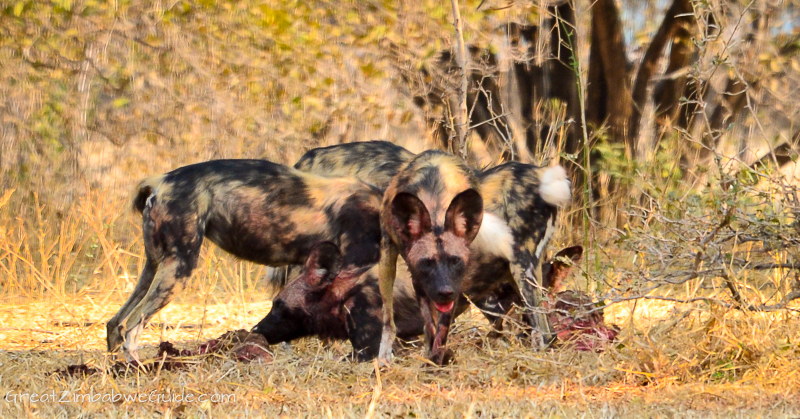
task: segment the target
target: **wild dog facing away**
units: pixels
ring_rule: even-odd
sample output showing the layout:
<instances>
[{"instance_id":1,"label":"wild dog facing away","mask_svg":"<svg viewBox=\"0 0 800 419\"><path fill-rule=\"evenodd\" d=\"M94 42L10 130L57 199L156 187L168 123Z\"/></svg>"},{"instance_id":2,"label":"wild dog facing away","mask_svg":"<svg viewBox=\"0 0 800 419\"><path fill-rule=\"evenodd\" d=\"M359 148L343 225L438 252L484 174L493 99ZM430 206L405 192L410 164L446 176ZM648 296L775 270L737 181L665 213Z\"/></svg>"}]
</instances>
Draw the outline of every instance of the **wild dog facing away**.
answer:
<instances>
[{"instance_id":1,"label":"wild dog facing away","mask_svg":"<svg viewBox=\"0 0 800 419\"><path fill-rule=\"evenodd\" d=\"M543 290L537 282L540 259L555 228L557 208L568 203L571 197L570 186L564 169L558 166L544 168L516 162L509 162L477 173L485 205L483 224L477 239L470 247L473 253L468 270L482 273L471 277L462 290L476 302L497 297L488 297L495 282L510 281L513 292L528 309L525 319L531 330L536 330L536 344L540 347L553 340L553 334L546 316L538 308L544 297ZM389 142L373 141L362 143L349 143L309 151L296 165L303 170L327 176L357 176L364 181L382 188L392 166L381 166L383 170L377 170L378 162L408 159L414 154ZM357 158L366 146L372 150L369 160ZM329 162L347 161L348 164L320 164L324 161ZM369 177L379 172L381 176Z\"/></svg>"},{"instance_id":2,"label":"wild dog facing away","mask_svg":"<svg viewBox=\"0 0 800 419\"><path fill-rule=\"evenodd\" d=\"M470 259L470 245L478 233L483 217L483 201L479 192L479 184L472 171L463 161L447 153L432 150L421 153L407 163L392 179L384 194L381 211L382 238L379 277L380 290L383 302L383 329L378 361L387 365L391 356L395 333L393 310L393 293L398 255L403 257L409 270L424 322L425 345L430 359L437 364L447 363L453 356L445 347L450 324L453 318L455 302L461 293L461 284Z\"/></svg>"},{"instance_id":3,"label":"wild dog facing away","mask_svg":"<svg viewBox=\"0 0 800 419\"><path fill-rule=\"evenodd\" d=\"M353 347L353 358L362 362L373 359L378 355L382 328L382 303L378 281L378 264L366 269L342 270L342 256L337 246L329 242L322 242L313 249L299 276L284 287L273 300L273 304L269 314L253 328L252 332L262 334L269 344L292 341L307 336L316 336L322 339L350 340ZM394 286L394 317L400 339L411 340L423 333L423 322L409 275L406 270L401 270L400 275Z\"/></svg>"},{"instance_id":4,"label":"wild dog facing away","mask_svg":"<svg viewBox=\"0 0 800 419\"><path fill-rule=\"evenodd\" d=\"M371 266L379 261L381 190L351 178L325 178L263 160L217 160L186 166L164 174L145 179L139 184L133 204L135 210L142 213L146 262L136 287L129 298L107 325L107 341L109 352L121 348L128 360L136 360L139 337L145 324L178 293L196 266L203 238L207 238L224 250L245 260L272 266L301 263L306 260L314 245L322 241L332 241L342 249L342 265L347 269Z\"/></svg>"},{"instance_id":5,"label":"wild dog facing away","mask_svg":"<svg viewBox=\"0 0 800 419\"><path fill-rule=\"evenodd\" d=\"M311 149L302 156L294 165L296 169L321 176L330 177L352 177L378 187L381 191L385 190L394 175L399 171L401 166L414 157L413 153L398 145L385 141L368 141L342 144ZM269 268L267 274L268 281L273 289L279 290L286 285L291 274L292 266Z\"/></svg>"},{"instance_id":6,"label":"wild dog facing away","mask_svg":"<svg viewBox=\"0 0 800 419\"><path fill-rule=\"evenodd\" d=\"M555 336L545 311L541 306L545 298L541 260L548 243L554 233L558 207L566 205L571 198L570 183L562 166L539 167L517 162L508 162L480 173L481 194L484 200L485 220L487 227L484 234L479 234L473 247L483 257L473 262L481 266L503 266L502 270L480 278L509 275L516 293L522 298L523 317L533 340L533 346L542 349L552 342ZM469 295L485 295L488 279L480 279L476 282L465 284L463 292Z\"/></svg>"},{"instance_id":7,"label":"wild dog facing away","mask_svg":"<svg viewBox=\"0 0 800 419\"><path fill-rule=\"evenodd\" d=\"M270 313L251 330L262 335L269 344L292 341L303 337L316 336L322 339L350 340L353 346L353 358L359 361L371 360L378 354L382 328L382 302L379 292L377 264L368 270L341 271L341 254L334 244L325 241L314 248L298 278L289 283L275 298ZM575 340L579 350L599 349L616 335L615 330L605 326L602 312L585 293L574 291L559 291L573 264L580 260L582 253L580 245L562 250L542 266L543 284L547 291L547 305L553 310L548 314L561 341ZM408 271L401 262L394 285L393 314L399 339L409 341L423 333L424 324ZM476 303L498 331L502 330L502 322L513 306L518 306L523 302L510 283L498 283L498 287L504 290ZM459 298L454 310L456 318L470 307L465 298Z\"/></svg>"}]
</instances>

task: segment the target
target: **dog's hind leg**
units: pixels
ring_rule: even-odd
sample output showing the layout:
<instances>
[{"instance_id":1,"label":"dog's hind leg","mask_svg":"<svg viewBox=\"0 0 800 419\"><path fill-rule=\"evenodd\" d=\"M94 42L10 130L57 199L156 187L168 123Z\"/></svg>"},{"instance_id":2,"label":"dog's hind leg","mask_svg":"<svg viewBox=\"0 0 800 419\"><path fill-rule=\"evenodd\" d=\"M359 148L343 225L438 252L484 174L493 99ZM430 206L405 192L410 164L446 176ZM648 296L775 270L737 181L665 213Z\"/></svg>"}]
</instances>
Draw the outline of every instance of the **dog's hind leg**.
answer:
<instances>
[{"instance_id":1,"label":"dog's hind leg","mask_svg":"<svg viewBox=\"0 0 800 419\"><path fill-rule=\"evenodd\" d=\"M518 257L516 261L511 264L511 270L520 290L523 302L523 317L530 330L535 348L544 349L554 341L555 337L552 326L542 305L546 294L545 289L540 285L542 276L541 266L535 258Z\"/></svg>"},{"instance_id":2,"label":"dog's hind leg","mask_svg":"<svg viewBox=\"0 0 800 419\"><path fill-rule=\"evenodd\" d=\"M147 293L135 307L122 321L121 330L124 334L123 353L129 361L138 360L137 353L140 336L143 328L156 313L170 302L176 294L182 290L185 281L190 275L196 263L197 258L196 254L192 260L188 260L175 256L170 256L163 260L158 269Z\"/></svg>"},{"instance_id":3,"label":"dog's hind leg","mask_svg":"<svg viewBox=\"0 0 800 419\"><path fill-rule=\"evenodd\" d=\"M147 293L155 276L158 266L154 259L147 255L145 264L138 281L132 293L128 299L113 318L107 324L107 347L109 352L115 352L123 343L123 337L120 328L123 319L137 306Z\"/></svg>"}]
</instances>

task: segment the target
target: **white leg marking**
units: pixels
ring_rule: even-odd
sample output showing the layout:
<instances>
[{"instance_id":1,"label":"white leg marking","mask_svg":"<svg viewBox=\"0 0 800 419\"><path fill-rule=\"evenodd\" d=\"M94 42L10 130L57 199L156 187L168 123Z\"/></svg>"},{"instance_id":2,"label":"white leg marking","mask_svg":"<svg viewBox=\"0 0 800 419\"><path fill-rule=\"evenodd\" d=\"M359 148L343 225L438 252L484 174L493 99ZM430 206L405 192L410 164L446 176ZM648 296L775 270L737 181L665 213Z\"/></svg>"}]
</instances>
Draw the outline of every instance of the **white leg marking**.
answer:
<instances>
[{"instance_id":1,"label":"white leg marking","mask_svg":"<svg viewBox=\"0 0 800 419\"><path fill-rule=\"evenodd\" d=\"M536 257L541 260L541 256L544 249L548 243L555 231L554 218L552 217L547 220L547 226L544 237L540 241L537 246L535 253Z\"/></svg>"}]
</instances>

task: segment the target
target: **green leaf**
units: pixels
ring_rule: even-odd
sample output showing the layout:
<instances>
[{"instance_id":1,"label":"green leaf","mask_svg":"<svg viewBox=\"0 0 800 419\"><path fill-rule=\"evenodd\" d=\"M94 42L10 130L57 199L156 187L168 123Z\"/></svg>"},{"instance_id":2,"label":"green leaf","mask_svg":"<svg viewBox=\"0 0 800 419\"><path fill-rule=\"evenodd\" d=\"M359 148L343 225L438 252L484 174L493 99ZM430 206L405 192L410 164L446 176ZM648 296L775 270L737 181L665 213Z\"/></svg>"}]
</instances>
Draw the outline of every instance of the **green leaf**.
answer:
<instances>
[{"instance_id":1,"label":"green leaf","mask_svg":"<svg viewBox=\"0 0 800 419\"><path fill-rule=\"evenodd\" d=\"M115 99L112 103L112 105L116 108L122 108L126 106L130 103L130 99L123 97Z\"/></svg>"},{"instance_id":2,"label":"green leaf","mask_svg":"<svg viewBox=\"0 0 800 419\"><path fill-rule=\"evenodd\" d=\"M24 9L26 3L21 1L16 3L13 9L13 14L14 12L15 17L20 17L21 14Z\"/></svg>"}]
</instances>

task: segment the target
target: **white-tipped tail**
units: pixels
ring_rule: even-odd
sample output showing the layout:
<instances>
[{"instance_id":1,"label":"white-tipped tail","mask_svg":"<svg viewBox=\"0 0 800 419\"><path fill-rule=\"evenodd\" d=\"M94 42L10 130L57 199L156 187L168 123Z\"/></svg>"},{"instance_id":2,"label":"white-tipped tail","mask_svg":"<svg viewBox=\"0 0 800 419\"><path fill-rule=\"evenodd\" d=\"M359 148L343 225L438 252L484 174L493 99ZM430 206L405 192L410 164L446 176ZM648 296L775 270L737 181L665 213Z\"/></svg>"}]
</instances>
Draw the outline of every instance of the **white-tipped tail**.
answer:
<instances>
[{"instance_id":1,"label":"white-tipped tail","mask_svg":"<svg viewBox=\"0 0 800 419\"><path fill-rule=\"evenodd\" d=\"M541 169L540 174L540 183L539 192L544 201L554 206L560 207L566 205L571 199L570 183L565 170L562 166L554 166Z\"/></svg>"},{"instance_id":2,"label":"white-tipped tail","mask_svg":"<svg viewBox=\"0 0 800 419\"><path fill-rule=\"evenodd\" d=\"M482 222L478 233L471 245L471 249L481 252L505 258L507 260L511 260L513 255L513 236L510 228L501 218L489 213L484 213Z\"/></svg>"}]
</instances>

